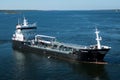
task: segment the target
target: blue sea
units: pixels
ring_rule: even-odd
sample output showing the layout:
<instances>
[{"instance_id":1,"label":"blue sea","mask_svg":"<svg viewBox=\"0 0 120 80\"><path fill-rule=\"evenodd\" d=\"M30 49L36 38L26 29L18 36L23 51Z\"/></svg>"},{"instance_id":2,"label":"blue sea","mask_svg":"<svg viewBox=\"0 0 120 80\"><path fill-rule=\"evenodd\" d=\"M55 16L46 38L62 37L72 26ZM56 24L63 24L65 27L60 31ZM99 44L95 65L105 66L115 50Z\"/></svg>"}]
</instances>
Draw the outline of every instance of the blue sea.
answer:
<instances>
[{"instance_id":1,"label":"blue sea","mask_svg":"<svg viewBox=\"0 0 120 80\"><path fill-rule=\"evenodd\" d=\"M119 11L111 10L103 10L83 11L48 11L30 10L24 11L20 10L22 11L14 11L17 13L0 12L0 80L120 80L120 13ZM105 57L104 60L109 64L96 64L80 63L61 60L53 58L49 58L45 56L34 53L24 53L16 51L12 49L12 43L11 39L12 35L15 31L16 25L18 22L18 18L21 23L24 16L25 17L26 17L30 24L34 22L37 23L37 33L56 37L59 42L70 43L80 45L91 45L96 44L95 35L95 28L98 28L100 31L100 35L102 38L101 44L110 46L112 48L111 49Z\"/></svg>"}]
</instances>

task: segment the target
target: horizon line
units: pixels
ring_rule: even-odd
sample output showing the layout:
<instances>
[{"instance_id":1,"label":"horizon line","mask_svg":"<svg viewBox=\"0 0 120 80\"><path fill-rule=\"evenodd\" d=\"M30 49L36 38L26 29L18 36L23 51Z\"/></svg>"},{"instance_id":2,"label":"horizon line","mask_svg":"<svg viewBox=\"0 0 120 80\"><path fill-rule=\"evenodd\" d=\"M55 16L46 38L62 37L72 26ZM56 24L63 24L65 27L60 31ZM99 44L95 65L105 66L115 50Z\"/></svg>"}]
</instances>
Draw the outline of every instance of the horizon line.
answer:
<instances>
[{"instance_id":1,"label":"horizon line","mask_svg":"<svg viewBox=\"0 0 120 80\"><path fill-rule=\"evenodd\" d=\"M112 8L110 9L47 9L49 10L45 9L0 9L1 10L32 10L45 11L84 11L97 10L120 10L120 9L116 8Z\"/></svg>"}]
</instances>

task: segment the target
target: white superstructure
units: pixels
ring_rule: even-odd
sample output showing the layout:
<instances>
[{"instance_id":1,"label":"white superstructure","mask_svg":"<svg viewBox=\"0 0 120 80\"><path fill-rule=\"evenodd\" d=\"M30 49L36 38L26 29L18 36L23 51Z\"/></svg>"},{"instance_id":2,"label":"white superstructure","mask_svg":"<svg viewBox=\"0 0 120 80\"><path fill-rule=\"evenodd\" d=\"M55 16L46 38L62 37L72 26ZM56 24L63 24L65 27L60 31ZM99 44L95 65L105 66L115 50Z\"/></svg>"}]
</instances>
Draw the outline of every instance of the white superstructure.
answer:
<instances>
[{"instance_id":1,"label":"white superstructure","mask_svg":"<svg viewBox=\"0 0 120 80\"><path fill-rule=\"evenodd\" d=\"M33 30L31 29L36 29L36 24L35 23L33 24L28 24L27 20L24 16L23 23L21 25L18 20L18 24L16 25L16 29L15 34L13 34L12 40L23 41L32 35L24 32L28 31L29 32Z\"/></svg>"},{"instance_id":2,"label":"white superstructure","mask_svg":"<svg viewBox=\"0 0 120 80\"><path fill-rule=\"evenodd\" d=\"M24 41L24 34L23 36L21 29L22 27L23 26L18 23L16 26L16 30L14 35L13 33L13 39L12 37L13 40Z\"/></svg>"},{"instance_id":3,"label":"white superstructure","mask_svg":"<svg viewBox=\"0 0 120 80\"><path fill-rule=\"evenodd\" d=\"M11 39L19 41L24 41L24 36L21 31L20 29L17 29L15 33L14 35L13 33L13 38Z\"/></svg>"}]
</instances>

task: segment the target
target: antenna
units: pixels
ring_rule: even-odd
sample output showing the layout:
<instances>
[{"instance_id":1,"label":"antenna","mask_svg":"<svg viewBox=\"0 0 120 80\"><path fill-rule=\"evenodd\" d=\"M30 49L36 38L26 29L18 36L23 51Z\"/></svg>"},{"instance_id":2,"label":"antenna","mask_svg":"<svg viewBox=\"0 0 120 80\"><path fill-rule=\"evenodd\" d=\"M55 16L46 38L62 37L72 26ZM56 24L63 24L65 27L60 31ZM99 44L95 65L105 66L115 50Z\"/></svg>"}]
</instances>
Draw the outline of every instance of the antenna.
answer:
<instances>
[{"instance_id":1,"label":"antenna","mask_svg":"<svg viewBox=\"0 0 120 80\"><path fill-rule=\"evenodd\" d=\"M18 17L18 26L20 23L20 19Z\"/></svg>"}]
</instances>

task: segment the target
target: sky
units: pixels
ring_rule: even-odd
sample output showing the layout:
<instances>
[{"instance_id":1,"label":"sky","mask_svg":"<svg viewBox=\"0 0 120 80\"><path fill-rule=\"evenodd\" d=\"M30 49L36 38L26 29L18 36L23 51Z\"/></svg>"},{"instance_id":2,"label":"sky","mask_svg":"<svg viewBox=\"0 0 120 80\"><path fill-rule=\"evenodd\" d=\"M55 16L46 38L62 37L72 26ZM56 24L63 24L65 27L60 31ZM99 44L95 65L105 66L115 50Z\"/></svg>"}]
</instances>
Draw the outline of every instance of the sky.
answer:
<instances>
[{"instance_id":1,"label":"sky","mask_svg":"<svg viewBox=\"0 0 120 80\"><path fill-rule=\"evenodd\" d=\"M120 0L0 0L0 8L1 10L5 9L14 10L18 9L23 10L94 10L109 9L120 9Z\"/></svg>"}]
</instances>

